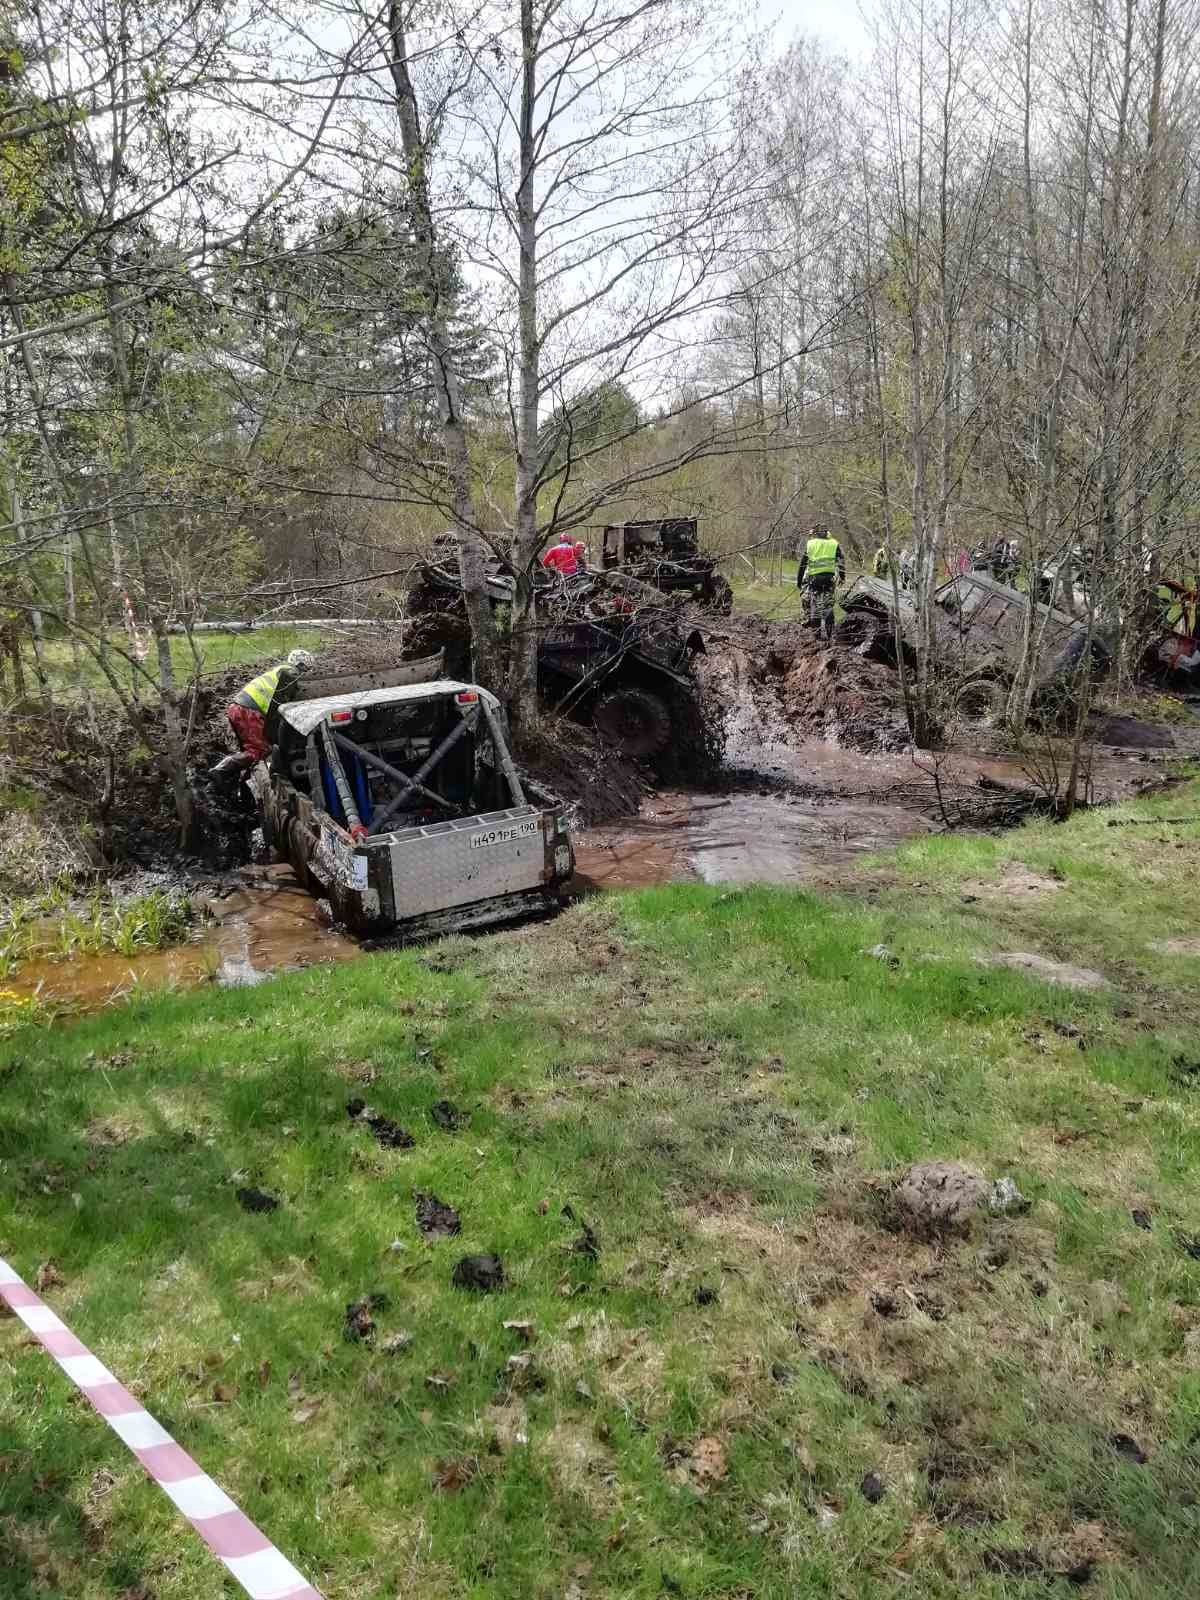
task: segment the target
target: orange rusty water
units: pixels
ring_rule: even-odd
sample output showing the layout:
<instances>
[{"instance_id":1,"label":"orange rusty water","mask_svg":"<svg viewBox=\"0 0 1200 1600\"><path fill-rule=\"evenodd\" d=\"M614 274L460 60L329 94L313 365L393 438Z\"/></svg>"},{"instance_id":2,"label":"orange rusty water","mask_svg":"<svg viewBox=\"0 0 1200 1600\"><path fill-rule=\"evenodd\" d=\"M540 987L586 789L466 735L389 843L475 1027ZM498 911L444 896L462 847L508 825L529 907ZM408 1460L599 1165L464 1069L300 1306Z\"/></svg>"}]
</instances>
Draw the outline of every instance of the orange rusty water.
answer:
<instances>
[{"instance_id":1,"label":"orange rusty water","mask_svg":"<svg viewBox=\"0 0 1200 1600\"><path fill-rule=\"evenodd\" d=\"M225 987L253 984L276 972L356 957L362 952L352 940L322 925L315 901L281 868L271 874L209 901L210 917L194 942L130 956L106 954L36 959L23 964L3 986L23 994L34 994L49 1004L69 1010L91 1010L146 990L190 988L209 981Z\"/></svg>"}]
</instances>

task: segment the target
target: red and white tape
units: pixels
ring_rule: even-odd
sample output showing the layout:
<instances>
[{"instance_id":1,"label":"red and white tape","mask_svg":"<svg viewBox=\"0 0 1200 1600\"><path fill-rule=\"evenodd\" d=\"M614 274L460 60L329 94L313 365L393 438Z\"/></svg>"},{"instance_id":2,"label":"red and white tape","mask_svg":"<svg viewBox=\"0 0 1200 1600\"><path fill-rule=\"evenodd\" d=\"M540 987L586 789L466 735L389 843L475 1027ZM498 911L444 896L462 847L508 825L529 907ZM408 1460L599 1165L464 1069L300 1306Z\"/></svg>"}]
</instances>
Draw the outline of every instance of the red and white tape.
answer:
<instances>
[{"instance_id":1,"label":"red and white tape","mask_svg":"<svg viewBox=\"0 0 1200 1600\"><path fill-rule=\"evenodd\" d=\"M4 1260L0 1257L0 1296L65 1372L253 1600L323 1600L320 1594L120 1383Z\"/></svg>"}]
</instances>

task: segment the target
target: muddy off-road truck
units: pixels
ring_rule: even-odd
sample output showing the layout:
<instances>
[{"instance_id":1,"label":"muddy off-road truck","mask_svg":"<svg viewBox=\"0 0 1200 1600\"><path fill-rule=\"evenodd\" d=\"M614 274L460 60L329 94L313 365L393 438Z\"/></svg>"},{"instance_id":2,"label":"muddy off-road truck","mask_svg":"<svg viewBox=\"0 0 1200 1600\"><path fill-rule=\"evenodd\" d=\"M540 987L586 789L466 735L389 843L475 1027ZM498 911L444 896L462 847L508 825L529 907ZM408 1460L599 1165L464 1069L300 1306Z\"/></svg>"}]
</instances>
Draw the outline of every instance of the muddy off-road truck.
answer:
<instances>
[{"instance_id":1,"label":"muddy off-road truck","mask_svg":"<svg viewBox=\"0 0 1200 1600\"><path fill-rule=\"evenodd\" d=\"M616 576L611 581L612 610L595 613L595 619L569 617L548 624L539 642L539 682L549 704L591 722L606 742L633 759L650 759L665 753L678 731L683 739L689 734L687 719L694 706L695 686L689 672L692 656L706 652L699 630L681 628L674 616L630 593L635 583Z\"/></svg>"},{"instance_id":2,"label":"muddy off-road truck","mask_svg":"<svg viewBox=\"0 0 1200 1600\"><path fill-rule=\"evenodd\" d=\"M663 518L603 526L600 543L600 566L603 571L623 572L669 595L680 594L725 616L732 611L733 591L727 579L718 570L715 560L701 552L697 518Z\"/></svg>"},{"instance_id":3,"label":"muddy off-road truck","mask_svg":"<svg viewBox=\"0 0 1200 1600\"><path fill-rule=\"evenodd\" d=\"M982 729L1003 721L1009 692L1019 660L1030 597L977 570L953 578L935 590L937 645L948 670L954 675L953 709L960 721ZM916 604L910 592L900 591L898 612L891 582L863 575L851 584L839 601L846 616L837 629L838 642L858 649L862 654L894 665L897 630L908 658L912 658L917 622ZM1053 716L1077 690L1081 665L1089 649L1088 628L1075 617L1039 602L1034 626L1041 632L1042 646L1034 696L1034 708ZM1091 675L1099 679L1108 667L1108 651L1095 636L1090 641Z\"/></svg>"},{"instance_id":4,"label":"muddy off-road truck","mask_svg":"<svg viewBox=\"0 0 1200 1600\"><path fill-rule=\"evenodd\" d=\"M664 753L676 738L689 738L694 719L695 686L688 670L692 657L705 649L702 634L686 625L658 589L624 573L588 573L566 582L549 573L538 573L537 608L541 626L538 644L539 689L546 704L596 728L606 742L633 759L650 759ZM456 552L442 539L432 560L424 564L408 594L412 615L463 613L462 588ZM511 602L514 580L496 559L487 561L487 593L494 606Z\"/></svg>"},{"instance_id":5,"label":"muddy off-road truck","mask_svg":"<svg viewBox=\"0 0 1200 1600\"><path fill-rule=\"evenodd\" d=\"M251 777L267 845L287 860L310 892L331 902L337 920L359 935L395 935L409 941L544 914L557 909L575 867L567 818L560 804L518 772L509 749L502 707L490 693L470 683L439 677L427 682L433 659L379 674L305 682L306 698L283 705L271 718L272 755Z\"/></svg>"}]
</instances>

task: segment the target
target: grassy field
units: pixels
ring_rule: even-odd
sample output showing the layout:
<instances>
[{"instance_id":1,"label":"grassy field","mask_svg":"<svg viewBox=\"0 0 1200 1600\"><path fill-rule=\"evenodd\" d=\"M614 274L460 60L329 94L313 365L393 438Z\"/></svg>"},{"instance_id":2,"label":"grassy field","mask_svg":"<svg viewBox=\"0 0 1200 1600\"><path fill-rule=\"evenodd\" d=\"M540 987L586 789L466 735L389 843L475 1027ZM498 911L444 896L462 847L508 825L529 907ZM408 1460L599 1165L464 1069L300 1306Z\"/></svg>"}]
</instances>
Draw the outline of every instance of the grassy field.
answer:
<instances>
[{"instance_id":1,"label":"grassy field","mask_svg":"<svg viewBox=\"0 0 1200 1600\"><path fill-rule=\"evenodd\" d=\"M323 637L319 630L284 627L271 627L248 632L226 633L202 633L195 636L200 658L199 670L202 674L216 671L241 661L256 661L269 654L283 655L297 647L316 648ZM55 698L70 699L80 692L68 640L56 639L48 642L45 651L46 674ZM180 683L189 680L198 669L187 638L173 635L170 642L174 669ZM81 677L95 694L102 697L112 696L111 687L97 665L86 652L81 652ZM28 688L34 693L37 683L30 656L26 670ZM117 658L113 668L128 680L131 669ZM116 644L125 649L126 643L124 634L114 638Z\"/></svg>"},{"instance_id":2,"label":"grassy field","mask_svg":"<svg viewBox=\"0 0 1200 1600\"><path fill-rule=\"evenodd\" d=\"M793 619L803 615L803 604L795 579L798 562L790 557L782 561L782 582L770 584L763 577L752 579L742 563L732 563L726 570L733 589L735 610L755 613L779 620Z\"/></svg>"},{"instance_id":3,"label":"grassy field","mask_svg":"<svg viewBox=\"0 0 1200 1600\"><path fill-rule=\"evenodd\" d=\"M734 607L736 611L755 613L773 620L797 620L804 616L803 596L796 586L795 577L798 564L795 559L787 558L782 563L782 581L773 584L766 581L765 576L756 580L751 578L744 568L732 564L727 570L734 593ZM850 571L845 587L852 583L857 574ZM837 606L835 612L839 619L843 614Z\"/></svg>"},{"instance_id":4,"label":"grassy field","mask_svg":"<svg viewBox=\"0 0 1200 1600\"><path fill-rule=\"evenodd\" d=\"M65 1319L332 1600L508 1596L998 1600L1083 1592L1102 1600L1198 1593L1200 1425L1200 958L1192 909L1200 824L1158 821L1200 813L1200 782L1167 796L997 837L920 840L824 894L684 885L586 901L549 926L295 974L254 990L167 995L66 1026L24 1028L0 1046L0 1251L30 1279L49 1260L63 1279L46 1296ZM235 1592L170 1506L16 1323L0 1323L0 1551L6 1596L207 1600ZM912 1160L947 1157L1016 1182L1032 1209L941 1240L894 1231L889 1189ZM1023 950L1099 969L1104 987L1073 991L974 958ZM475 1251L500 1255L506 1286L488 1295L452 1285L454 1263ZM411 1149L382 1148L345 1109L355 1096L412 1132ZM432 1193L461 1213L459 1236L425 1239L414 1218L417 1194ZM381 1294L373 1342L345 1338L347 1306ZM273 1214L246 1214L235 1193L253 1184L281 1199ZM448 1099L467 1119L455 1132L433 1108Z\"/></svg>"}]
</instances>

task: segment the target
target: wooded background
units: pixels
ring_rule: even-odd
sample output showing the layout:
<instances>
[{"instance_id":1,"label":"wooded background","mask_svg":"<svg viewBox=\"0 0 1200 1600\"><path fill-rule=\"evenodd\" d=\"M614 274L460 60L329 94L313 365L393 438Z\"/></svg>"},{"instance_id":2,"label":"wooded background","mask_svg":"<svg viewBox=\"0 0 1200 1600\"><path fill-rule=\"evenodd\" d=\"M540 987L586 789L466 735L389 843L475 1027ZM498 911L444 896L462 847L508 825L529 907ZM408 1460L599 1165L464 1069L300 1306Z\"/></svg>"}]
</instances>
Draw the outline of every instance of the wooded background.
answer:
<instances>
[{"instance_id":1,"label":"wooded background","mask_svg":"<svg viewBox=\"0 0 1200 1600\"><path fill-rule=\"evenodd\" d=\"M531 719L536 713L530 567L557 532L635 516L698 514L709 547L777 562L811 521L826 521L860 561L881 543L912 548L923 600L956 548L1013 537L1030 566L1070 559L1128 663L1139 596L1154 577L1195 570L1199 409L1193 377L1200 315L1200 122L1194 0L880 0L871 17L874 52L852 64L806 37L780 48L717 0L521 0L517 7L323 0L301 6L180 0L8 0L0 17L0 613L11 663L37 682L47 639L67 640L82 679L100 673L185 800L186 736L167 631L226 616L397 615L410 565L439 531L483 535L514 562L518 593L502 638L484 601L468 594L480 673ZM166 716L151 726L141 709L152 692Z\"/></svg>"}]
</instances>

